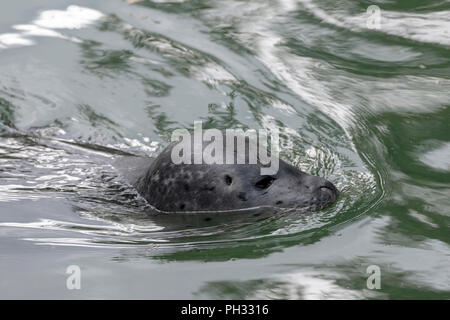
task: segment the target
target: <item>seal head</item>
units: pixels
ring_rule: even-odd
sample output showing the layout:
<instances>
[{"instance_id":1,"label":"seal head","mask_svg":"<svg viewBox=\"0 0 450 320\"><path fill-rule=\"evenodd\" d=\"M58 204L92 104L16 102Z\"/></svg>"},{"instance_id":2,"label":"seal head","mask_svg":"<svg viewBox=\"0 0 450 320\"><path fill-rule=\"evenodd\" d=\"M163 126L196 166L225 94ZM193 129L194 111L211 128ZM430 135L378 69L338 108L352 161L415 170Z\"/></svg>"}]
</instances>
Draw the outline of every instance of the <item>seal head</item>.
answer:
<instances>
[{"instance_id":1,"label":"seal head","mask_svg":"<svg viewBox=\"0 0 450 320\"><path fill-rule=\"evenodd\" d=\"M175 143L172 143L154 160L143 176L138 179L135 185L139 193L153 206L160 211L173 212L225 211L267 206L285 208L296 208L310 210L320 210L337 200L338 192L335 186L324 178L313 176L303 172L280 159L278 172L273 175L261 175L261 163L253 164L214 164L174 164L171 158L171 154Z\"/></svg>"}]
</instances>

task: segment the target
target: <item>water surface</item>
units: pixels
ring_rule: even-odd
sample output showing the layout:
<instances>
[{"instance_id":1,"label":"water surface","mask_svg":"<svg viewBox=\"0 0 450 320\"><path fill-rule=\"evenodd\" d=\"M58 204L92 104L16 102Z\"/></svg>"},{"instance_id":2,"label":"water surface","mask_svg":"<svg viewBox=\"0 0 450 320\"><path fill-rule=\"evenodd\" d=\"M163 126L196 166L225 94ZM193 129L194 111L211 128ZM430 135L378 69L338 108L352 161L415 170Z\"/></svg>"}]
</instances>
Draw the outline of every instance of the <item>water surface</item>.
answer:
<instances>
[{"instance_id":1,"label":"water surface","mask_svg":"<svg viewBox=\"0 0 450 320\"><path fill-rule=\"evenodd\" d=\"M446 1L320 1L316 0L254 1L207 0L163 1L42 1L38 3L22 0L0 4L0 298L234 298L238 299L391 298L450 298L449 202L450 160L449 102L450 98L450 4ZM273 212L263 209L259 219L245 213L214 217L157 215L134 190L116 168L117 161L137 156L152 157L168 144L173 128L192 128L194 120L202 120L206 128L279 129L281 137L282 158L302 170L331 180L341 192L337 203L322 211L301 215L291 211ZM81 290L66 289L66 268L77 264L82 271ZM366 268L375 264L381 269L381 290L368 290ZM368 29L366 8L374 3L381 8L380 29Z\"/></svg>"}]
</instances>

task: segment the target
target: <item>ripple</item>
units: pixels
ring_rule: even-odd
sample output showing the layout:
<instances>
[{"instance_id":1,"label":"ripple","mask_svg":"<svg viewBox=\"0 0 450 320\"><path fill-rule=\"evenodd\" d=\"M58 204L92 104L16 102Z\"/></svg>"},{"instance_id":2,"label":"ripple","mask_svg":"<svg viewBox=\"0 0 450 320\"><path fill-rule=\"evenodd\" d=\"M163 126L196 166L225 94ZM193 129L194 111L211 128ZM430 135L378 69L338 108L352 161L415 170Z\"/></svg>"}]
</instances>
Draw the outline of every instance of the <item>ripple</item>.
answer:
<instances>
[{"instance_id":1,"label":"ripple","mask_svg":"<svg viewBox=\"0 0 450 320\"><path fill-rule=\"evenodd\" d=\"M435 169L445 171L450 171L450 142L445 143L441 142L443 143L438 143L437 147L424 153L421 152L419 159L421 162Z\"/></svg>"},{"instance_id":2,"label":"ripple","mask_svg":"<svg viewBox=\"0 0 450 320\"><path fill-rule=\"evenodd\" d=\"M103 17L102 13L96 10L74 5L69 5L66 10L45 10L30 24L25 24L15 25L12 27L22 33L10 33L0 34L0 49L22 46L30 46L36 44L36 42L28 38L33 36L48 37L54 37L69 40L78 43L82 41L74 37L66 36L52 29L81 29L93 23Z\"/></svg>"}]
</instances>

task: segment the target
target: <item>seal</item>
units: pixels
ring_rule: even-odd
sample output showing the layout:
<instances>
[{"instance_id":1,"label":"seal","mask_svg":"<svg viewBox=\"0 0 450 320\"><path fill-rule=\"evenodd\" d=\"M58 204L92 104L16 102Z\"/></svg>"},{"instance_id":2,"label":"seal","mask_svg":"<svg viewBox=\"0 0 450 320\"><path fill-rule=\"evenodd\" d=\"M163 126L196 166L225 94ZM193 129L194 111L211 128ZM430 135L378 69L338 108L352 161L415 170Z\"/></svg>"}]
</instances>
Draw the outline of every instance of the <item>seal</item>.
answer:
<instances>
[{"instance_id":1,"label":"seal","mask_svg":"<svg viewBox=\"0 0 450 320\"><path fill-rule=\"evenodd\" d=\"M172 160L172 151L177 143L171 143L162 151L139 177L133 183L137 190L147 201L151 205L160 211L169 212L182 212L223 211L262 207L267 206L271 207L305 209L305 211L322 209L335 201L338 195L338 191L332 183L323 178L310 175L279 159L279 168L275 175L261 175L261 170L262 165L259 159L256 164L249 164L247 160L244 164L186 164L175 164ZM245 158L248 160L248 151ZM191 155L193 159L193 150Z\"/></svg>"}]
</instances>

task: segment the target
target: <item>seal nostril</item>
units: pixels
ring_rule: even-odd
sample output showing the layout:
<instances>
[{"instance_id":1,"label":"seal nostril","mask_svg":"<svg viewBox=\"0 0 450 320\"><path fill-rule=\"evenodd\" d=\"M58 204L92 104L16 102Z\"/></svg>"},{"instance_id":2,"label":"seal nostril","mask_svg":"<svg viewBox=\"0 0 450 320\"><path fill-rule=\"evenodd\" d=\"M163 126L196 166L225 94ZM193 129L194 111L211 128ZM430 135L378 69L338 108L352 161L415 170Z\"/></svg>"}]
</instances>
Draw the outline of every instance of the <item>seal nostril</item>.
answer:
<instances>
[{"instance_id":1,"label":"seal nostril","mask_svg":"<svg viewBox=\"0 0 450 320\"><path fill-rule=\"evenodd\" d=\"M327 197L331 199L335 199L337 196L337 190L334 185L328 182L326 184L319 187L318 190L321 195L325 197Z\"/></svg>"}]
</instances>

